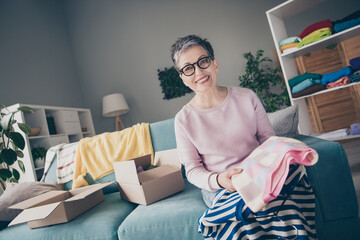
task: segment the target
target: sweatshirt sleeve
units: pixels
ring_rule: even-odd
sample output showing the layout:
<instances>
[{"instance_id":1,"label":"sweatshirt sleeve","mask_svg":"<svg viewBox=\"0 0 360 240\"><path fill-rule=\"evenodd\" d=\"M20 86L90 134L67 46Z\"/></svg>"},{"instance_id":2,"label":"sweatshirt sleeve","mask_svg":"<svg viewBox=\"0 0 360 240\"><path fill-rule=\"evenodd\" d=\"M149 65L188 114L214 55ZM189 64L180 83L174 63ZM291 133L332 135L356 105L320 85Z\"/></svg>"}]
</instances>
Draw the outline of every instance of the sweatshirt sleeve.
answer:
<instances>
[{"instance_id":1,"label":"sweatshirt sleeve","mask_svg":"<svg viewBox=\"0 0 360 240\"><path fill-rule=\"evenodd\" d=\"M250 94L254 108L256 114L257 134L258 141L262 144L264 142L270 137L275 135L274 129L273 128L270 122L266 112L260 100L257 96L252 90Z\"/></svg>"},{"instance_id":2,"label":"sweatshirt sleeve","mask_svg":"<svg viewBox=\"0 0 360 240\"><path fill-rule=\"evenodd\" d=\"M201 157L198 152L196 148L189 138L186 130L186 126L183 125L187 122L181 120L178 114L175 118L175 131L177 146L180 162L184 165L188 181L199 188L204 189L208 191L215 191L221 189L217 181L217 173L208 171L203 165Z\"/></svg>"}]
</instances>

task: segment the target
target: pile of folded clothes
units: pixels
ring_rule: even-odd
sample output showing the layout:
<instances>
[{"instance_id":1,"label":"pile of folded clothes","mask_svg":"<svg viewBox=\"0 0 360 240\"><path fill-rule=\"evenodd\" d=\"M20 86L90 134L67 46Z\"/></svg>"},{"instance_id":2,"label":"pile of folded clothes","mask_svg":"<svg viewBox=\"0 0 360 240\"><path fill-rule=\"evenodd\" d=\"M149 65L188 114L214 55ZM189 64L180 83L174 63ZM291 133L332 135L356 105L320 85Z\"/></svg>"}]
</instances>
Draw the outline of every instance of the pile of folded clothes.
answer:
<instances>
[{"instance_id":1,"label":"pile of folded clothes","mask_svg":"<svg viewBox=\"0 0 360 240\"><path fill-rule=\"evenodd\" d=\"M326 89L332 88L349 84L355 82L360 82L360 57L350 59L350 66L345 67L337 71L321 75L314 73L305 73L301 75L295 77L289 80L288 83L290 87L293 98L304 96Z\"/></svg>"},{"instance_id":2,"label":"pile of folded clothes","mask_svg":"<svg viewBox=\"0 0 360 240\"><path fill-rule=\"evenodd\" d=\"M356 135L360 134L360 123L353 123L355 124L351 124L350 129L350 134L352 135Z\"/></svg>"},{"instance_id":3,"label":"pile of folded clothes","mask_svg":"<svg viewBox=\"0 0 360 240\"><path fill-rule=\"evenodd\" d=\"M341 19L332 22L333 26L333 29L335 33L340 32L358 25L360 24L360 10L357 10L351 14Z\"/></svg>"},{"instance_id":4,"label":"pile of folded clothes","mask_svg":"<svg viewBox=\"0 0 360 240\"><path fill-rule=\"evenodd\" d=\"M299 36L294 36L284 39L279 42L280 51L284 54L291 52L308 44L318 41L331 35L355 26L360 25L360 9L341 19L334 21L329 20L331 19L326 19L312 24L307 27L303 30Z\"/></svg>"}]
</instances>

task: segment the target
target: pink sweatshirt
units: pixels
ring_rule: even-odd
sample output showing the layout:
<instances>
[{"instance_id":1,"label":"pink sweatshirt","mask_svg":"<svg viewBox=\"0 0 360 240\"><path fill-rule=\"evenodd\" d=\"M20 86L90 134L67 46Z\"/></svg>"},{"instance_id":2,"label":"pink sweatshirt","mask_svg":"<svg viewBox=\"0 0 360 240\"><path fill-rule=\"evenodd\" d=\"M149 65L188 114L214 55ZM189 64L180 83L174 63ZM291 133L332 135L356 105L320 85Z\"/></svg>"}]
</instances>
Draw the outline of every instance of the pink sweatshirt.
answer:
<instances>
[{"instance_id":1,"label":"pink sweatshirt","mask_svg":"<svg viewBox=\"0 0 360 240\"><path fill-rule=\"evenodd\" d=\"M207 109L197 109L188 104L183 107L177 114L175 118L175 131L178 151L181 163L185 166L186 174L189 182L200 188L210 191L215 191L221 189L217 182L217 174L233 168L246 158L252 151L271 136L275 135L274 131L269 121L266 113L260 101L254 92L249 89L237 87L228 87L228 93L225 99L222 103L215 107Z\"/></svg>"}]
</instances>

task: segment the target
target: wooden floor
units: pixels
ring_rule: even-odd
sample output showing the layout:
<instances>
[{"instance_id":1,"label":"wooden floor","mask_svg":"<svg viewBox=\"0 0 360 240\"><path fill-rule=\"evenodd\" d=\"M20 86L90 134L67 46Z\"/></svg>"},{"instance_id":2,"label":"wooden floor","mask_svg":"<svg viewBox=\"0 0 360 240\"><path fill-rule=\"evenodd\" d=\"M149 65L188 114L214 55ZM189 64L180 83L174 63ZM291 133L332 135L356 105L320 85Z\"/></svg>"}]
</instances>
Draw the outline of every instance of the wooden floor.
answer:
<instances>
[{"instance_id":1,"label":"wooden floor","mask_svg":"<svg viewBox=\"0 0 360 240\"><path fill-rule=\"evenodd\" d=\"M360 139L356 139L358 140L350 141L352 142L342 143L342 144L347 154L347 155L349 162L350 168L352 175L355 188L357 195L359 207L360 207ZM359 210L359 217L360 215L360 208Z\"/></svg>"}]
</instances>

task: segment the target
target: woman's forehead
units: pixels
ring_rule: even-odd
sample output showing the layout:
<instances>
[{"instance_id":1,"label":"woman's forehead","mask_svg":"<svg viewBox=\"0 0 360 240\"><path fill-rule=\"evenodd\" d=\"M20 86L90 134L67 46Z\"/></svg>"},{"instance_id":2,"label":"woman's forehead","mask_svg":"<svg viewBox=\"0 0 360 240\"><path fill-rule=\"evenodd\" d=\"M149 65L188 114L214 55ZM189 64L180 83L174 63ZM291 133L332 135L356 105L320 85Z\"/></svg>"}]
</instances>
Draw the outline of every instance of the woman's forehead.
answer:
<instances>
[{"instance_id":1,"label":"woman's forehead","mask_svg":"<svg viewBox=\"0 0 360 240\"><path fill-rule=\"evenodd\" d=\"M205 49L201 46L193 46L189 48L184 50L183 50L179 56L178 61L179 65L183 65L183 64L196 62L201 56L206 56L208 55Z\"/></svg>"}]
</instances>

